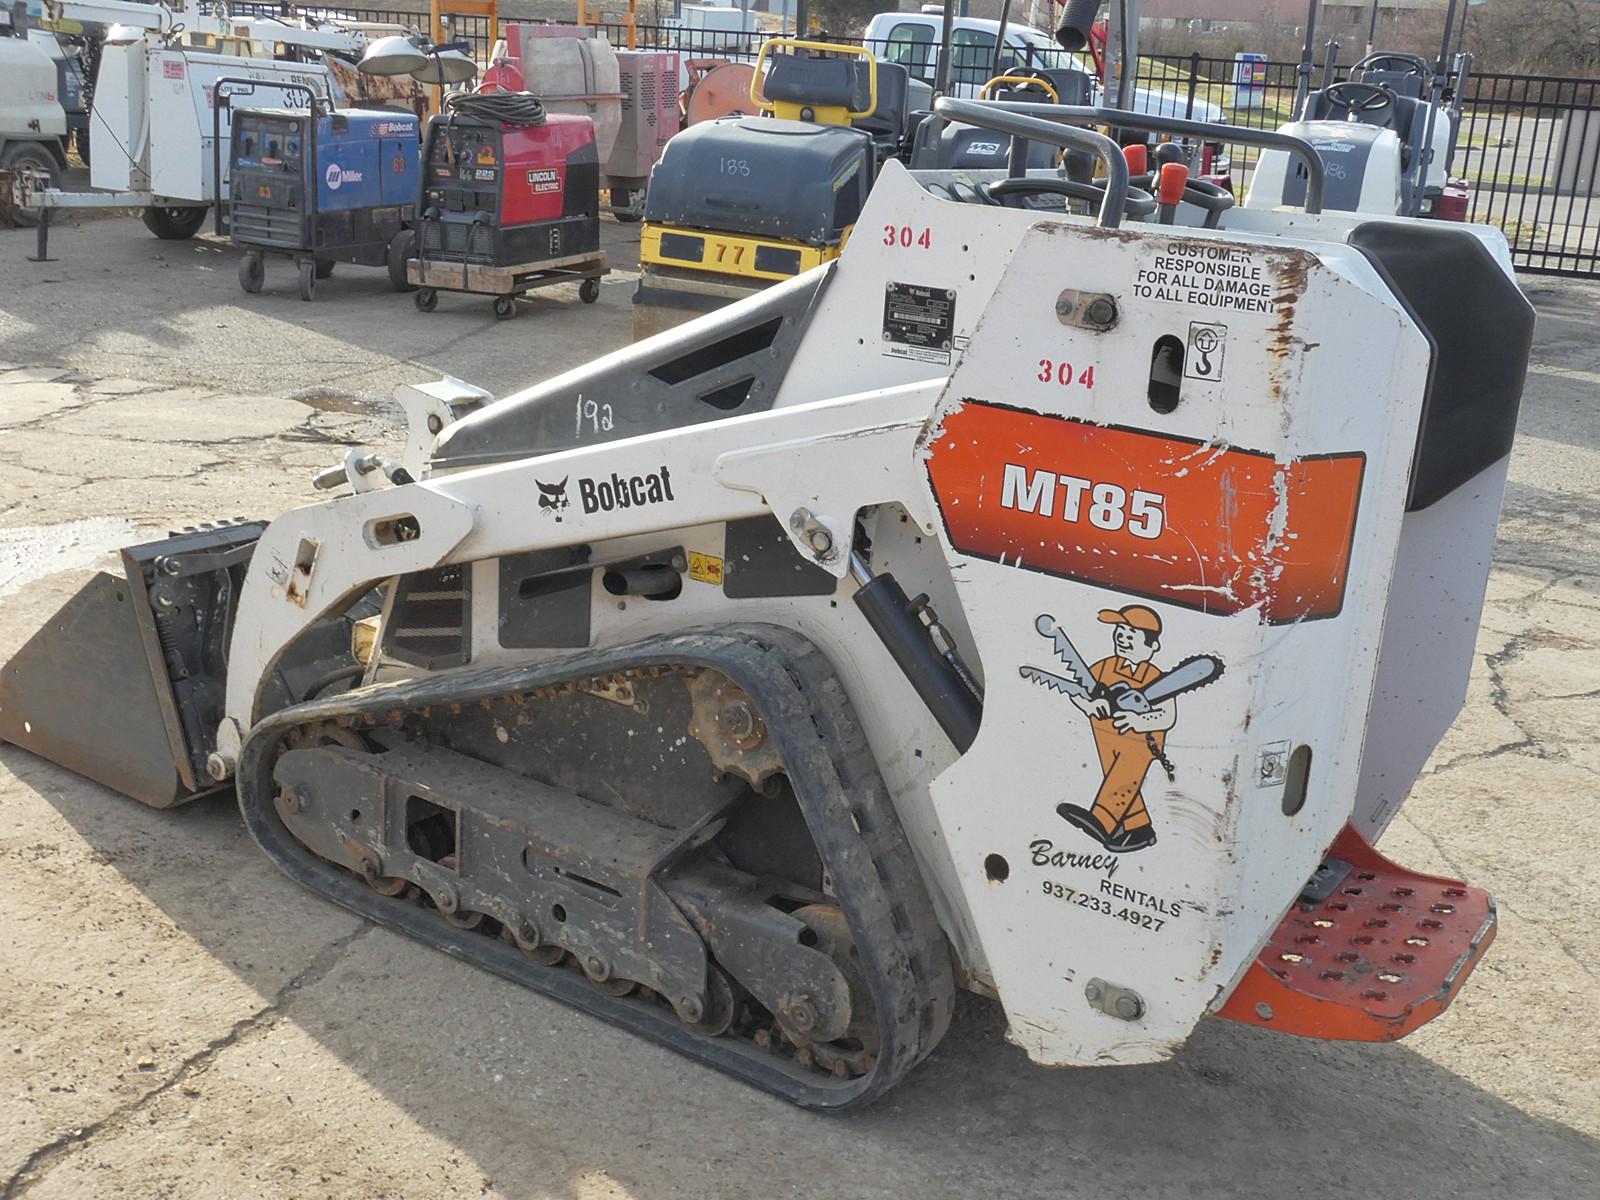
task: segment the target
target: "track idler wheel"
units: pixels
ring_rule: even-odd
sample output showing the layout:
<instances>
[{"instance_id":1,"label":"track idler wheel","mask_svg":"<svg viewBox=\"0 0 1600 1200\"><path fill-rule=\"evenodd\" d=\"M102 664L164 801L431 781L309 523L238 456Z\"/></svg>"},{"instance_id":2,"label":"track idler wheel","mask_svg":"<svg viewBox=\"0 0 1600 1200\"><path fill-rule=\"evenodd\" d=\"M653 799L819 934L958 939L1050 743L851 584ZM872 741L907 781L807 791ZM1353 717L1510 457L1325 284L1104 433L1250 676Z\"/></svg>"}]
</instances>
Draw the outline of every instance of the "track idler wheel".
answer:
<instances>
[{"instance_id":1,"label":"track idler wheel","mask_svg":"<svg viewBox=\"0 0 1600 1200\"><path fill-rule=\"evenodd\" d=\"M877 1015L872 1007L866 978L843 911L832 905L808 905L795 910L792 916L804 924L816 947L832 960L847 981L854 1004L845 1036L830 1042L812 1042L809 1037L810 1021L803 1001L777 1015L781 1031L797 1048L797 1060L806 1066L813 1062L836 1075L859 1075L871 1070L879 1051Z\"/></svg>"},{"instance_id":2,"label":"track idler wheel","mask_svg":"<svg viewBox=\"0 0 1600 1200\"><path fill-rule=\"evenodd\" d=\"M675 1013L688 1029L703 1036L716 1037L725 1034L732 1027L737 1011L737 1007L732 986L726 974L718 967L711 965L708 969L706 999L703 1005L697 997L685 997L673 1003Z\"/></svg>"}]
</instances>

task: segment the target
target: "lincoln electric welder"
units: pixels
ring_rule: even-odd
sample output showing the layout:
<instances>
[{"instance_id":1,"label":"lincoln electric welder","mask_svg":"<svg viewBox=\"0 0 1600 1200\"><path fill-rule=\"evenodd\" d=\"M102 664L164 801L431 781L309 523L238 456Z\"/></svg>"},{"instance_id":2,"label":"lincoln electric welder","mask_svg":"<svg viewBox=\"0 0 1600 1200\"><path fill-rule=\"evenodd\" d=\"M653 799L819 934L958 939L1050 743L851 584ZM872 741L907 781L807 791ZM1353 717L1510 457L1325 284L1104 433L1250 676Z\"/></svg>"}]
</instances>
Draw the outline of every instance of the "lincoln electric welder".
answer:
<instances>
[{"instance_id":1,"label":"lincoln electric welder","mask_svg":"<svg viewBox=\"0 0 1600 1200\"><path fill-rule=\"evenodd\" d=\"M527 93L447 95L445 113L430 120L426 133L414 259L410 264L409 281L420 286L414 298L420 311L433 311L439 290L494 295L494 313L501 319L515 315L517 297L531 290L563 282L579 282L579 298L590 304L599 296L599 280L609 269L599 247L599 163L592 120L585 116L547 113L537 97Z\"/></svg>"},{"instance_id":2,"label":"lincoln electric welder","mask_svg":"<svg viewBox=\"0 0 1600 1200\"><path fill-rule=\"evenodd\" d=\"M288 255L298 266L300 295L306 301L314 298L316 280L331 274L335 262L390 267L391 284L405 291L404 258L390 256L391 243L403 254L405 233L414 219L418 182L419 119L414 114L381 110L324 110L320 99L308 110L245 108L235 110L232 125L232 153L229 191L231 239L247 251L239 267L240 284L248 293L262 290L266 253Z\"/></svg>"}]
</instances>

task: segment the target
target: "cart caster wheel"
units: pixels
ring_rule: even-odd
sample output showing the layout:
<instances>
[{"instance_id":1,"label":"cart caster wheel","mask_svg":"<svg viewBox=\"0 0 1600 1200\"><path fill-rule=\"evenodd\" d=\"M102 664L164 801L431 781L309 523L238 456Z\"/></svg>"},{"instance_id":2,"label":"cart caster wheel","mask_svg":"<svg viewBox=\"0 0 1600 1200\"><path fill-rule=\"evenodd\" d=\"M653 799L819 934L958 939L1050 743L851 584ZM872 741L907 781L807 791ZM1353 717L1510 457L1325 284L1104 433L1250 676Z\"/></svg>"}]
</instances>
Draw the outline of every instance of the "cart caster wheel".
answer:
<instances>
[{"instance_id":1,"label":"cart caster wheel","mask_svg":"<svg viewBox=\"0 0 1600 1200\"><path fill-rule=\"evenodd\" d=\"M331 277L334 272L335 264L332 260L317 260L315 264L315 275L316 279L321 280Z\"/></svg>"},{"instance_id":2,"label":"cart caster wheel","mask_svg":"<svg viewBox=\"0 0 1600 1200\"><path fill-rule=\"evenodd\" d=\"M265 273L264 258L260 253L247 253L241 258L238 274L240 285L245 292L254 294L260 292L263 286Z\"/></svg>"},{"instance_id":3,"label":"cart caster wheel","mask_svg":"<svg viewBox=\"0 0 1600 1200\"><path fill-rule=\"evenodd\" d=\"M438 295L436 289L425 287L417 290L414 294L414 305L420 312L432 312L437 306Z\"/></svg>"},{"instance_id":4,"label":"cart caster wheel","mask_svg":"<svg viewBox=\"0 0 1600 1200\"><path fill-rule=\"evenodd\" d=\"M493 310L495 317L499 320L506 320L515 316L517 311L515 299L511 296L504 295L495 297L493 303Z\"/></svg>"},{"instance_id":5,"label":"cart caster wheel","mask_svg":"<svg viewBox=\"0 0 1600 1200\"><path fill-rule=\"evenodd\" d=\"M579 288L579 299L586 304L592 304L598 300L600 293L600 283L598 279L591 278L581 281Z\"/></svg>"},{"instance_id":6,"label":"cart caster wheel","mask_svg":"<svg viewBox=\"0 0 1600 1200\"><path fill-rule=\"evenodd\" d=\"M303 301L312 301L315 297L317 275L316 266L313 260L304 260L299 263L299 294Z\"/></svg>"}]
</instances>

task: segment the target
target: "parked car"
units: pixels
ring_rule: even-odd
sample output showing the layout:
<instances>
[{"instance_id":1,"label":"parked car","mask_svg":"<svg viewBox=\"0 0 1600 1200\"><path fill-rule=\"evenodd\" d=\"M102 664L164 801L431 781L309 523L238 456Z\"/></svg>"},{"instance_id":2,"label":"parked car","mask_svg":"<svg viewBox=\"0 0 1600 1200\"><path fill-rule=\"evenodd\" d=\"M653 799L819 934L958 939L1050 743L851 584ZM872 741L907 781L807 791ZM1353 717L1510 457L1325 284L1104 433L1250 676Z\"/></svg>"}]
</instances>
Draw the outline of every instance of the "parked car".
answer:
<instances>
[{"instance_id":1,"label":"parked car","mask_svg":"<svg viewBox=\"0 0 1600 1200\"><path fill-rule=\"evenodd\" d=\"M879 58L906 66L913 79L934 83L942 34L942 14L883 12L872 17L863 39ZM959 17L954 21L950 91L957 97L974 97L992 75L1000 22L991 19ZM1064 51L1049 34L1026 25L1008 22L1005 33L1005 50L1015 65L1080 70L1094 76L1094 64L1084 56ZM1226 121L1222 107L1197 97L1190 115L1187 94L1142 87L1135 89L1132 108L1136 111L1216 122Z\"/></svg>"}]
</instances>

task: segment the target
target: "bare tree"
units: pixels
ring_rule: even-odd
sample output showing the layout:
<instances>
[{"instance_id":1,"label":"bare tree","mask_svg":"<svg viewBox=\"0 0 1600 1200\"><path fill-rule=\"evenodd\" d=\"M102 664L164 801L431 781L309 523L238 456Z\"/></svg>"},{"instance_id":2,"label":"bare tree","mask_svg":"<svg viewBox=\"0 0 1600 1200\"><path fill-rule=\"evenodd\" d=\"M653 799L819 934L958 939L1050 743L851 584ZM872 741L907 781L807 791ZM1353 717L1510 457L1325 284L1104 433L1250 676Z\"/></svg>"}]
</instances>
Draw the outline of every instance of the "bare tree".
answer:
<instances>
[{"instance_id":1,"label":"bare tree","mask_svg":"<svg viewBox=\"0 0 1600 1200\"><path fill-rule=\"evenodd\" d=\"M812 16L828 33L836 35L858 35L877 12L893 8L881 0L812 0L811 7Z\"/></svg>"},{"instance_id":2,"label":"bare tree","mask_svg":"<svg viewBox=\"0 0 1600 1200\"><path fill-rule=\"evenodd\" d=\"M1562 74L1594 77L1600 70L1600 0L1495 0L1468 11L1466 47L1474 53L1478 70Z\"/></svg>"}]
</instances>

